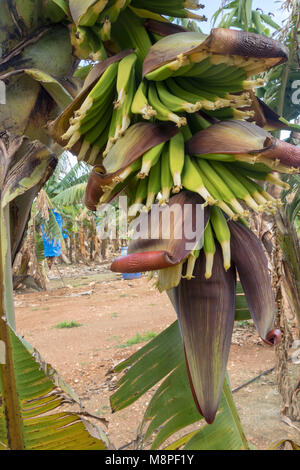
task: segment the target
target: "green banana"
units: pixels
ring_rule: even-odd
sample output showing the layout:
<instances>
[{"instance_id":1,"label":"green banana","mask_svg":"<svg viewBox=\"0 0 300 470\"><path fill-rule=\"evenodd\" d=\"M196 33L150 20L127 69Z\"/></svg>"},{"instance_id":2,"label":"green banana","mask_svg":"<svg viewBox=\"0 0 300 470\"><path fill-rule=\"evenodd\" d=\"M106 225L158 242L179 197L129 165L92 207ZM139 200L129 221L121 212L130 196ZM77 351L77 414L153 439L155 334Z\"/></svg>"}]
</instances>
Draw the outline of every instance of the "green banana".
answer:
<instances>
[{"instance_id":1,"label":"green banana","mask_svg":"<svg viewBox=\"0 0 300 470\"><path fill-rule=\"evenodd\" d=\"M119 110L115 109L113 109L108 134L108 138L107 143L105 149L103 153L103 157L105 158L109 151L116 141L115 137L116 131L117 119L117 115Z\"/></svg>"},{"instance_id":2,"label":"green banana","mask_svg":"<svg viewBox=\"0 0 300 470\"><path fill-rule=\"evenodd\" d=\"M201 103L205 103L206 105L205 107L203 104L203 108L211 111L215 109L226 107L231 105L230 101L211 92L206 91L198 85L195 85L193 81L190 79L177 78L175 81L177 85L188 93L193 94L191 95L197 96L201 99ZM210 103L215 104L213 108ZM207 105L206 100L209 104Z\"/></svg>"},{"instance_id":3,"label":"green banana","mask_svg":"<svg viewBox=\"0 0 300 470\"><path fill-rule=\"evenodd\" d=\"M197 63L193 63L191 68L182 74L183 76L188 77L197 77L202 78L208 70L209 71L213 66L208 56L201 61Z\"/></svg>"},{"instance_id":4,"label":"green banana","mask_svg":"<svg viewBox=\"0 0 300 470\"><path fill-rule=\"evenodd\" d=\"M196 260L197 260L200 254L201 249L203 242L202 240L199 240L196 245L194 249L189 255L187 259L186 266L186 271L184 275L182 275L182 278L189 280L193 279L196 276L193 276Z\"/></svg>"},{"instance_id":5,"label":"green banana","mask_svg":"<svg viewBox=\"0 0 300 470\"><path fill-rule=\"evenodd\" d=\"M206 129L206 128L210 127L211 124L201 115L199 113L195 113L188 116L188 123L191 130L193 134L197 133L200 130Z\"/></svg>"},{"instance_id":6,"label":"green banana","mask_svg":"<svg viewBox=\"0 0 300 470\"><path fill-rule=\"evenodd\" d=\"M238 217L232 210L223 200L222 196L221 195L217 190L215 185L207 178L206 174L202 171L197 163L196 162L196 167L201 177L205 187L207 190L217 202L216 203L217 206L232 219L234 220Z\"/></svg>"},{"instance_id":7,"label":"green banana","mask_svg":"<svg viewBox=\"0 0 300 470\"><path fill-rule=\"evenodd\" d=\"M212 184L214 184L218 191L221 195L224 201L230 205L240 216L248 216L249 212L244 210L243 208L236 198L234 194L228 186L214 169L211 165L207 160L201 158L197 158L196 162L202 172L205 174Z\"/></svg>"},{"instance_id":8,"label":"green banana","mask_svg":"<svg viewBox=\"0 0 300 470\"><path fill-rule=\"evenodd\" d=\"M177 81L178 79L169 78L166 82L166 84L169 89L174 95L195 105L196 105L198 109L208 109L212 110L216 109L216 104L211 101L207 100L207 99L200 95L200 93L194 94L188 91L180 86Z\"/></svg>"},{"instance_id":9,"label":"green banana","mask_svg":"<svg viewBox=\"0 0 300 470\"><path fill-rule=\"evenodd\" d=\"M124 181L126 179L131 175L139 170L141 166L141 162L140 159L138 159L133 162L120 173L116 178L117 181L120 182Z\"/></svg>"},{"instance_id":10,"label":"green banana","mask_svg":"<svg viewBox=\"0 0 300 470\"><path fill-rule=\"evenodd\" d=\"M171 189L172 189L173 181L170 169L169 150L169 144L168 144L163 148L161 158L161 197L159 201L159 205L162 205L168 202L170 197Z\"/></svg>"},{"instance_id":11,"label":"green banana","mask_svg":"<svg viewBox=\"0 0 300 470\"><path fill-rule=\"evenodd\" d=\"M182 135L183 133L184 141L186 142L190 139L192 138L192 133L190 129L189 125L185 125L187 126L183 126L181 129Z\"/></svg>"},{"instance_id":12,"label":"green banana","mask_svg":"<svg viewBox=\"0 0 300 470\"><path fill-rule=\"evenodd\" d=\"M261 186L247 176L244 175L240 172L233 168L230 168L231 172L240 182L247 190L251 196L256 202L262 210L265 208L273 206L273 202L270 201L265 198L264 195L265 192Z\"/></svg>"},{"instance_id":13,"label":"green banana","mask_svg":"<svg viewBox=\"0 0 300 470\"><path fill-rule=\"evenodd\" d=\"M223 163L215 161L216 162L211 162L211 165L214 169L224 181L231 190L234 195L238 198L245 201L246 204L256 212L259 212L263 209L259 206L257 204L243 184L240 181L240 179L236 178L232 172L230 171L228 166L226 167Z\"/></svg>"},{"instance_id":14,"label":"green banana","mask_svg":"<svg viewBox=\"0 0 300 470\"><path fill-rule=\"evenodd\" d=\"M185 57L182 53L177 58L170 62L169 62L150 72L145 75L145 78L150 81L162 81L167 79L171 77L178 71L190 66L189 58Z\"/></svg>"},{"instance_id":15,"label":"green banana","mask_svg":"<svg viewBox=\"0 0 300 470\"><path fill-rule=\"evenodd\" d=\"M219 208L215 206L211 207L210 220L214 232L217 239L221 246L223 255L223 264L226 271L230 268L231 264L230 239L230 231L226 219Z\"/></svg>"},{"instance_id":16,"label":"green banana","mask_svg":"<svg viewBox=\"0 0 300 470\"><path fill-rule=\"evenodd\" d=\"M135 217L139 211L140 213L143 208L143 204L147 196L147 189L148 183L147 179L140 179L138 182L134 200L134 203L129 207L128 211L128 215L131 217Z\"/></svg>"},{"instance_id":17,"label":"green banana","mask_svg":"<svg viewBox=\"0 0 300 470\"><path fill-rule=\"evenodd\" d=\"M158 96L154 83L150 83L148 92L148 96L149 104L154 108L157 113L155 118L162 121L170 121L175 122L178 127L180 127L187 124L186 118L178 115L174 113L163 105Z\"/></svg>"},{"instance_id":18,"label":"green banana","mask_svg":"<svg viewBox=\"0 0 300 470\"><path fill-rule=\"evenodd\" d=\"M206 202L211 205L217 203L217 202L207 190L204 185L203 181L200 174L197 170L196 166L188 155L185 155L183 171L182 172L182 183L183 187L190 191L196 192L201 195Z\"/></svg>"},{"instance_id":19,"label":"green banana","mask_svg":"<svg viewBox=\"0 0 300 470\"><path fill-rule=\"evenodd\" d=\"M270 168L266 167L266 170L262 171L258 171L258 170L251 168L255 165L246 164L248 163L243 164L242 162L237 162L235 166L238 170L244 176L267 182L275 185L281 187L286 190L290 189L290 185L287 183L283 181L272 173L271 172Z\"/></svg>"},{"instance_id":20,"label":"green banana","mask_svg":"<svg viewBox=\"0 0 300 470\"><path fill-rule=\"evenodd\" d=\"M127 90L122 98L123 100L122 104L118 104L116 115L116 125L115 136L114 136L116 140L123 135L126 130L129 126L131 121L131 113L132 101L134 96L135 90L135 71L132 67L131 71L128 85Z\"/></svg>"},{"instance_id":21,"label":"green banana","mask_svg":"<svg viewBox=\"0 0 300 470\"><path fill-rule=\"evenodd\" d=\"M213 265L214 255L216 251L216 247L212 228L210 221L209 221L205 229L204 234L204 241L203 248L205 255L206 261L205 278L207 279L211 278Z\"/></svg>"},{"instance_id":22,"label":"green banana","mask_svg":"<svg viewBox=\"0 0 300 470\"><path fill-rule=\"evenodd\" d=\"M244 90L250 90L257 87L262 87L265 83L263 79L259 78L255 80L240 80L226 84L220 83L220 85L212 83L211 86L201 81L201 90L216 94L221 97L221 96L227 93L235 93L240 92Z\"/></svg>"},{"instance_id":23,"label":"green banana","mask_svg":"<svg viewBox=\"0 0 300 470\"><path fill-rule=\"evenodd\" d=\"M114 104L115 108L121 107L130 88L132 80L132 70L136 63L137 57L135 53L131 53L123 58L119 63L118 67L116 87L117 91L117 99Z\"/></svg>"},{"instance_id":24,"label":"green banana","mask_svg":"<svg viewBox=\"0 0 300 470\"><path fill-rule=\"evenodd\" d=\"M87 11L78 18L79 25L86 26L93 26L97 20L102 11L105 9L108 3L108 0L98 0L98 1L88 8Z\"/></svg>"},{"instance_id":25,"label":"green banana","mask_svg":"<svg viewBox=\"0 0 300 470\"><path fill-rule=\"evenodd\" d=\"M161 165L160 158L156 163L151 169L149 174L147 190L146 209L150 210L152 205L154 202L156 197L160 191L161 187Z\"/></svg>"},{"instance_id":26,"label":"green banana","mask_svg":"<svg viewBox=\"0 0 300 470\"><path fill-rule=\"evenodd\" d=\"M70 149L81 138L83 129L81 128L81 118L86 120L82 126L87 125L86 129L90 129L94 118L96 123L98 119L98 112L89 119L87 114L94 106L99 108L101 114L101 108L107 103L107 99L114 88L117 74L118 63L114 63L107 68L86 98L78 110L75 111L74 116L70 122L74 122L62 136L62 140L69 140L65 147L66 149Z\"/></svg>"},{"instance_id":27,"label":"green banana","mask_svg":"<svg viewBox=\"0 0 300 470\"><path fill-rule=\"evenodd\" d=\"M184 112L193 113L199 110L201 108L194 104L188 102L170 93L166 86L165 86L163 82L156 82L156 88L159 97L162 103L169 109L174 112Z\"/></svg>"},{"instance_id":28,"label":"green banana","mask_svg":"<svg viewBox=\"0 0 300 470\"><path fill-rule=\"evenodd\" d=\"M185 149L183 133L179 132L169 140L169 159L170 169L173 180L173 193L179 192L182 187L181 178L181 174L184 166L185 156Z\"/></svg>"},{"instance_id":29,"label":"green banana","mask_svg":"<svg viewBox=\"0 0 300 470\"><path fill-rule=\"evenodd\" d=\"M107 67L107 68L89 94L83 103L80 108L80 112L83 113L89 109L94 105L100 103L105 99L108 92L115 84L117 77L118 66L118 62L115 62Z\"/></svg>"},{"instance_id":30,"label":"green banana","mask_svg":"<svg viewBox=\"0 0 300 470\"><path fill-rule=\"evenodd\" d=\"M142 157L142 162L140 171L137 177L142 179L148 176L150 169L156 164L160 157L165 144L164 142L153 147L146 152Z\"/></svg>"},{"instance_id":31,"label":"green banana","mask_svg":"<svg viewBox=\"0 0 300 470\"><path fill-rule=\"evenodd\" d=\"M148 120L155 116L156 116L157 112L150 106L148 101L147 94L148 85L145 81L141 81L134 96L132 103L131 110L133 114L141 114L144 119Z\"/></svg>"},{"instance_id":32,"label":"green banana","mask_svg":"<svg viewBox=\"0 0 300 470\"><path fill-rule=\"evenodd\" d=\"M90 144L94 144L99 136L100 136L106 127L110 120L112 113L111 107L108 107L107 110L106 115L103 116L103 118L96 122L96 124L84 134L84 140L90 143Z\"/></svg>"},{"instance_id":33,"label":"green banana","mask_svg":"<svg viewBox=\"0 0 300 470\"><path fill-rule=\"evenodd\" d=\"M112 36L122 50L134 48L137 56L137 62L136 66L138 75L142 75L142 66L145 58L152 44L146 28L140 18L138 18L130 8L124 8L119 16L117 23L112 25Z\"/></svg>"},{"instance_id":34,"label":"green banana","mask_svg":"<svg viewBox=\"0 0 300 470\"><path fill-rule=\"evenodd\" d=\"M116 22L119 16L121 11L126 8L128 4L128 0L115 0L112 4L108 5L102 12L99 18L100 21L103 20L108 17L111 23L112 23Z\"/></svg>"},{"instance_id":35,"label":"green banana","mask_svg":"<svg viewBox=\"0 0 300 470\"><path fill-rule=\"evenodd\" d=\"M91 149L90 155L89 155L87 163L91 165L95 165L96 163L97 158L101 152L103 148L104 148L107 141L109 128L110 124L109 125L109 121L105 129L102 133L97 139L94 143Z\"/></svg>"},{"instance_id":36,"label":"green banana","mask_svg":"<svg viewBox=\"0 0 300 470\"><path fill-rule=\"evenodd\" d=\"M243 111L238 109L236 109L233 107L225 107L225 108L212 111L206 111L206 113L210 116L221 120L226 119L231 119L246 120L254 117L255 116L255 112L251 110L247 111Z\"/></svg>"},{"instance_id":37,"label":"green banana","mask_svg":"<svg viewBox=\"0 0 300 470\"><path fill-rule=\"evenodd\" d=\"M203 155L198 155L194 156L197 157L205 159L211 161L231 162L235 162L236 160L234 155L230 154L205 154Z\"/></svg>"}]
</instances>

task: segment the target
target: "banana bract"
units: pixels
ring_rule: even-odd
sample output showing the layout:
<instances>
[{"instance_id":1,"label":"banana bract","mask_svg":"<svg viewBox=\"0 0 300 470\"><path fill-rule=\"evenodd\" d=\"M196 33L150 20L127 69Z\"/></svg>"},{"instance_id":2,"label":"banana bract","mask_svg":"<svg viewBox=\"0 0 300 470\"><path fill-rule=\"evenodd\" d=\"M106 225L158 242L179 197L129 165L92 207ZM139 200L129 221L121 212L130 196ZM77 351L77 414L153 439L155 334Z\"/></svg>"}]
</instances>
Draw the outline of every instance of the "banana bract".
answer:
<instances>
[{"instance_id":1,"label":"banana bract","mask_svg":"<svg viewBox=\"0 0 300 470\"><path fill-rule=\"evenodd\" d=\"M276 330L272 330L274 319L275 305L270 276L268 268L268 262L262 244L252 231L240 224L229 220L228 224L231 234L231 255L232 261L236 267L247 301L248 306L253 320L259 334L264 341L271 345L277 343L280 338L280 331Z\"/></svg>"},{"instance_id":2,"label":"banana bract","mask_svg":"<svg viewBox=\"0 0 300 470\"><path fill-rule=\"evenodd\" d=\"M139 228L138 233L130 243L127 256L116 259L111 266L111 271L124 272L155 271L161 269L163 270L180 264L188 257L202 237L209 217L209 207L203 208L203 199L195 193L183 191L181 193L172 197L168 206L162 208L154 214L150 210L149 214L141 214L134 225Z\"/></svg>"},{"instance_id":3,"label":"banana bract","mask_svg":"<svg viewBox=\"0 0 300 470\"><path fill-rule=\"evenodd\" d=\"M279 42L257 34L221 28L217 28L212 30L209 36L204 35L196 32L184 32L167 36L156 43L151 47L143 65L143 76L146 76L155 70L179 57L191 58L191 61L195 63L200 62L205 58L209 56L223 56L244 57L246 61L240 61L240 64L245 66L250 58L256 58L258 67L256 73L262 71L279 64L286 60L288 56L288 49Z\"/></svg>"},{"instance_id":4,"label":"banana bract","mask_svg":"<svg viewBox=\"0 0 300 470\"><path fill-rule=\"evenodd\" d=\"M252 163L261 161L271 167L280 169L280 163L288 167L300 168L300 149L296 146L280 140L274 137L269 133L252 123L244 121L227 120L215 124L195 134L186 144L187 152L192 155L219 154L217 153L237 155L237 160L239 155L248 155Z\"/></svg>"},{"instance_id":5,"label":"banana bract","mask_svg":"<svg viewBox=\"0 0 300 470\"><path fill-rule=\"evenodd\" d=\"M174 291L175 304L184 345L188 374L196 406L208 423L212 423L217 412L225 374L234 322L235 308L236 275L234 266L226 272L223 267L221 250L219 245L216 251L212 275L209 280L205 279L205 257L202 251L196 262L194 272L194 278L190 280L182 279Z\"/></svg>"}]
</instances>

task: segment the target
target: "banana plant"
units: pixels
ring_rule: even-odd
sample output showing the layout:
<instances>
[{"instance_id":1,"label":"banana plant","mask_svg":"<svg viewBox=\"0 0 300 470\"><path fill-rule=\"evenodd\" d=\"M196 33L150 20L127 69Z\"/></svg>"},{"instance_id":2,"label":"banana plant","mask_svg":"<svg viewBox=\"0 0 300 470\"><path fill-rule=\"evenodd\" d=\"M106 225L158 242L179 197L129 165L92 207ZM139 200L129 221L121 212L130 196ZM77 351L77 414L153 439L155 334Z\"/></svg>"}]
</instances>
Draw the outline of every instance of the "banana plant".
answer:
<instances>
[{"instance_id":1,"label":"banana plant","mask_svg":"<svg viewBox=\"0 0 300 470\"><path fill-rule=\"evenodd\" d=\"M253 0L247 0L243 1L237 0L232 1L228 0L224 0L221 7L212 16L213 25L215 25L220 17L221 15L221 18L218 23L218 27L228 28L235 27L242 30L256 33L269 36L270 34L270 27L277 32L282 28L274 20L274 14L271 12L266 13L260 8L253 9Z\"/></svg>"},{"instance_id":2,"label":"banana plant","mask_svg":"<svg viewBox=\"0 0 300 470\"><path fill-rule=\"evenodd\" d=\"M128 257L112 264L114 270L158 271L158 289L170 291L178 315L182 344L175 340L179 353L184 350L185 369L178 364L178 370L170 375L164 387L169 390L171 377L177 385L188 378L189 388L185 385L184 402L194 419L204 417L208 424L203 439L195 434L187 445L203 448L227 415L228 447L248 448L230 397L225 371L235 312L236 268L239 273L251 314L261 336L269 344L276 344L280 337L278 330L273 330L272 292L265 259L261 257L262 247L246 224L251 211L273 213L278 201L260 187L256 180L281 182L273 172L294 173L300 170L299 148L274 138L268 131L248 121L254 118L252 89L264 85L258 75L287 62L289 48L267 36L222 27L214 29L207 35L171 24L164 15L180 18L205 20L204 16L190 11L203 8L199 2L146 0L103 1L49 0L43 9L33 8L31 2L17 2L12 9L10 2L4 2L3 31L7 25L15 32L4 45L0 80L8 82L7 97L9 106L3 108L6 130L32 138L39 127L38 142L49 147L52 140L93 167L86 188L84 201L88 209L95 210L102 204L113 202L119 194L127 194L130 204L130 217L136 222L138 213L146 219L150 215L142 210L144 202L148 211L163 185L165 198L161 203L176 210L170 237L153 237L131 244ZM2 193L5 199L1 228L3 275L5 282L3 315L14 328L11 301L11 252L9 242L9 203L24 195L42 180L36 164L28 174L18 173L19 184ZM68 84L79 59L86 59L94 62L78 93ZM193 227L198 206L203 209L204 225L193 240L172 237L183 228L185 220ZM167 434L168 422L163 421L164 416L172 417L172 400L168 400L164 413L157 417L159 399L148 413L153 419L152 430L162 423ZM51 117L37 100L40 92L55 103ZM249 24L251 2L247 1L243 15ZM192 210L183 217L179 210L186 201ZM252 248L250 255L242 258L246 239ZM261 288L267 292L266 306L262 304ZM21 101L15 102L23 97L24 113L17 114ZM26 38L20 44L16 42L25 29ZM235 443L229 438L234 428L236 438ZM220 447L220 434L213 445ZM22 445L17 440L11 447L18 448ZM161 168L168 168L163 179ZM39 112L39 121L31 119ZM189 408L191 395L194 409ZM240 6L237 13L241 21Z\"/></svg>"}]
</instances>

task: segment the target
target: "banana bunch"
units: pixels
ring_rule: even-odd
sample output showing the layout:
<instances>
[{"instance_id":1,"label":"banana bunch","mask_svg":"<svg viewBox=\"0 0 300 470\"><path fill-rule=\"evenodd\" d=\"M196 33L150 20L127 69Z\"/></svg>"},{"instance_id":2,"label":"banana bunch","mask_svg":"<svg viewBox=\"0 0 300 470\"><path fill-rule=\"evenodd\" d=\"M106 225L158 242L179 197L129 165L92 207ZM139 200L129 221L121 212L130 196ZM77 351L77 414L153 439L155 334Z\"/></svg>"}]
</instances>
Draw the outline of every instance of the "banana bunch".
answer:
<instances>
[{"instance_id":1,"label":"banana bunch","mask_svg":"<svg viewBox=\"0 0 300 470\"><path fill-rule=\"evenodd\" d=\"M84 100L79 108L75 110L69 121L69 126L66 132L62 136L62 140L68 140L65 149L72 149L77 142L81 142L80 150L78 152L78 160L84 160L89 150L89 156L86 162L92 165L96 163L99 156L104 157L107 153L109 149L121 135L122 136L131 123L131 107L133 98L135 91L135 70L136 54L132 53L109 65L103 73L95 85Z\"/></svg>"},{"instance_id":2,"label":"banana bunch","mask_svg":"<svg viewBox=\"0 0 300 470\"><path fill-rule=\"evenodd\" d=\"M148 80L160 81L180 76L197 79L210 88L222 91L239 91L261 85L261 79L252 81L247 79L255 76L280 62L280 58L276 60L269 58L272 54L267 53L263 59L255 49L255 42L259 43L260 48L262 39L258 34L248 37L236 34L233 30L219 28L211 31L209 38L201 33L183 32L167 36L152 45L143 67L143 76ZM252 45L254 53L249 56L249 49ZM268 45L269 48L274 47L273 43Z\"/></svg>"},{"instance_id":3,"label":"banana bunch","mask_svg":"<svg viewBox=\"0 0 300 470\"><path fill-rule=\"evenodd\" d=\"M254 117L254 110L244 111L240 108L251 106L251 101L249 93L245 92L239 95L231 94L220 90L214 91L214 89L207 90L201 87L202 86L192 79L170 78L164 81L148 82L145 80L141 81L133 100L132 107L132 113L140 115L144 119L148 120L152 118L162 121L170 121L175 123L179 127L187 125L187 115L195 113L202 110L212 117L219 119L242 119L246 120Z\"/></svg>"},{"instance_id":4,"label":"banana bunch","mask_svg":"<svg viewBox=\"0 0 300 470\"><path fill-rule=\"evenodd\" d=\"M192 18L206 22L206 17L190 12L189 9L196 10L204 7L196 1L167 0L163 3L157 1L149 2L138 0L96 0L92 2L87 2L87 7L85 2L70 2L68 16L73 22L71 25L71 40L74 50L75 55L81 59L89 59L95 61L99 61L103 60L107 57L107 53L116 53L121 49L134 47L138 56L141 61L141 65L152 43L144 25L145 18L155 18L160 21L165 21L161 15L165 15L186 18Z\"/></svg>"}]
</instances>

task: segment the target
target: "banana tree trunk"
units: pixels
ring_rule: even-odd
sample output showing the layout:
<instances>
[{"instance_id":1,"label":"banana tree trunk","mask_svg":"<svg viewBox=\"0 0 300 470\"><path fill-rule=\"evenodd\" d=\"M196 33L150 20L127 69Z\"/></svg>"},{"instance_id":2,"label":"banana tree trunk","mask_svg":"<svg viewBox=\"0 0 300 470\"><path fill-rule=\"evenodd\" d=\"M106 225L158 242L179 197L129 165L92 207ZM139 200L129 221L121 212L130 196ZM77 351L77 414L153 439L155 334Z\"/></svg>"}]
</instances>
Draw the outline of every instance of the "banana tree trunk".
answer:
<instances>
[{"instance_id":1,"label":"banana tree trunk","mask_svg":"<svg viewBox=\"0 0 300 470\"><path fill-rule=\"evenodd\" d=\"M284 310L283 303L283 258L285 254L283 250L282 241L283 227L282 220L278 219L280 224L275 224L274 230L275 234L275 244L273 252L273 278L276 302L277 306L277 311L275 319L275 326L282 331L282 341L277 345L275 350L276 354L276 365L275 369L278 388L281 395L283 404L281 410L283 417L287 417L293 420L300 420L300 406L298 394L299 390L299 383L295 384L290 374L288 363L289 350L293 342L293 339Z\"/></svg>"},{"instance_id":2,"label":"banana tree trunk","mask_svg":"<svg viewBox=\"0 0 300 470\"><path fill-rule=\"evenodd\" d=\"M300 246L297 233L294 227L290 222L284 211L280 211L276 217L276 222L278 230L279 243L282 250L282 260L284 275L284 279L283 279L286 292L288 296L290 306L297 320L298 332L298 336L300 339Z\"/></svg>"}]
</instances>

